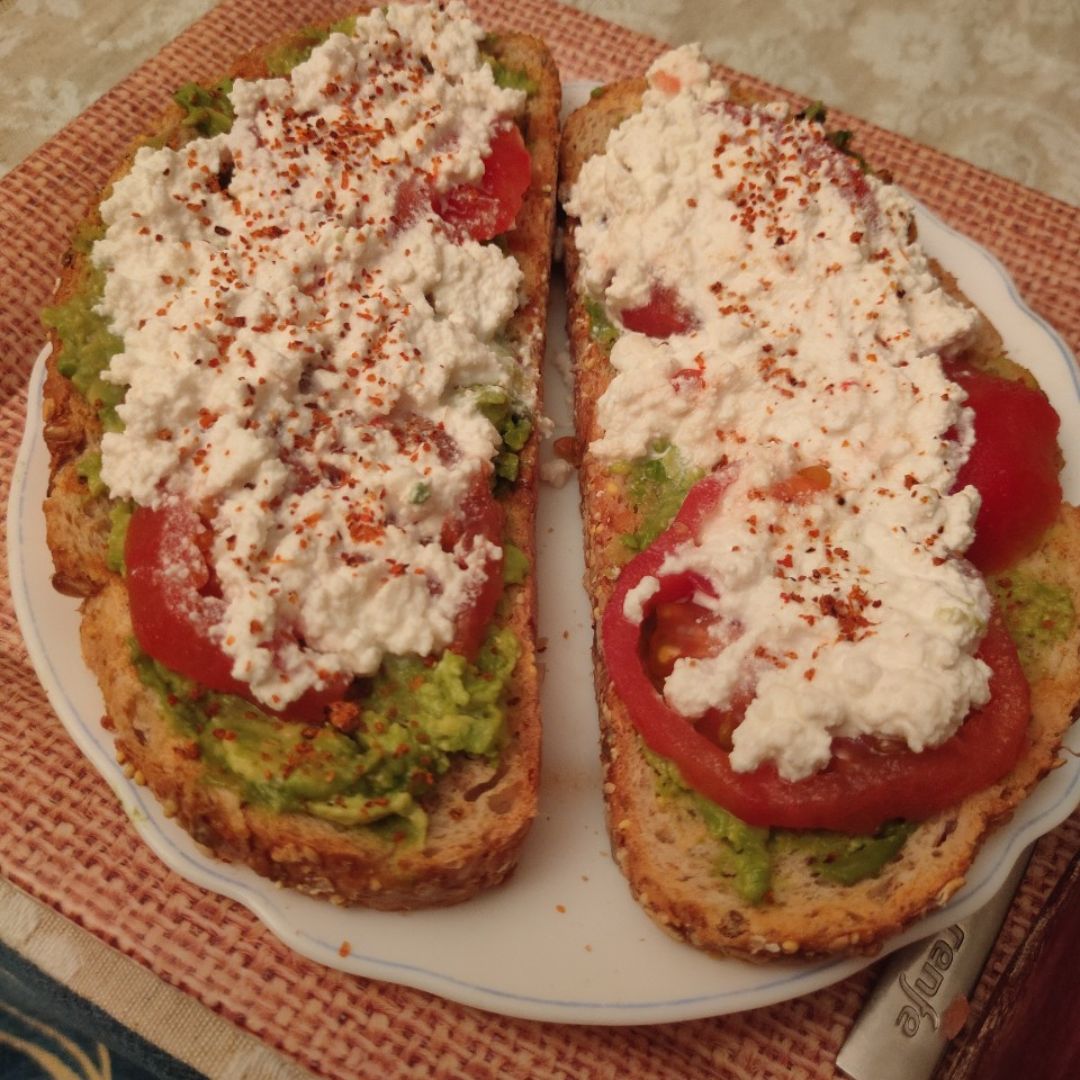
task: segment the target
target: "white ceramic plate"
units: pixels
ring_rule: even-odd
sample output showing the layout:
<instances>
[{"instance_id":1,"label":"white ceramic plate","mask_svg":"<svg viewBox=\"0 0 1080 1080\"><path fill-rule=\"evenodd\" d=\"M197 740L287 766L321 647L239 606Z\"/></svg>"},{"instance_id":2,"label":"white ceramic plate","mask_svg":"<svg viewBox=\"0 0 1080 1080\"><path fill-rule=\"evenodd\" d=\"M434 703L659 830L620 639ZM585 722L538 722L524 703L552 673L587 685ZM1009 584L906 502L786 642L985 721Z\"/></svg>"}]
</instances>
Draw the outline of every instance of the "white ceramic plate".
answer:
<instances>
[{"instance_id":1,"label":"white ceramic plate","mask_svg":"<svg viewBox=\"0 0 1080 1080\"><path fill-rule=\"evenodd\" d=\"M48 471L40 421L43 357L32 375L26 432L13 479L8 515L10 573L15 606L33 663L63 724L114 790L142 838L171 868L189 880L244 904L292 949L327 966L425 990L497 1013L549 1021L615 1025L673 1021L745 1010L805 994L842 978L870 962L864 959L760 965L713 959L668 938L637 907L610 856L603 820L597 722L590 671L591 626L581 582L583 571L577 485L542 490L539 522L540 632L548 641L544 690L544 763L540 813L514 877L504 886L455 909L402 914L348 911L277 888L246 869L212 860L163 813L152 796L126 779L115 761L111 739L98 723L103 710L98 688L79 658L76 603L53 592L41 507ZM1063 418L1064 484L1070 502L1080 500L1080 379L1063 341L1023 304L999 262L922 209L918 224L925 246L951 271L974 302L991 314L1012 354L1033 370ZM1046 779L1008 825L992 836L969 873L968 884L949 905L886 944L889 950L943 928L979 908L998 889L1023 848L1066 818L1080 800L1080 757L1067 754L1064 765ZM558 281L551 310L546 397L556 436L570 433L563 301ZM1073 731L1066 741L1080 751L1080 734ZM570 88L577 101L586 95L588 86Z\"/></svg>"}]
</instances>

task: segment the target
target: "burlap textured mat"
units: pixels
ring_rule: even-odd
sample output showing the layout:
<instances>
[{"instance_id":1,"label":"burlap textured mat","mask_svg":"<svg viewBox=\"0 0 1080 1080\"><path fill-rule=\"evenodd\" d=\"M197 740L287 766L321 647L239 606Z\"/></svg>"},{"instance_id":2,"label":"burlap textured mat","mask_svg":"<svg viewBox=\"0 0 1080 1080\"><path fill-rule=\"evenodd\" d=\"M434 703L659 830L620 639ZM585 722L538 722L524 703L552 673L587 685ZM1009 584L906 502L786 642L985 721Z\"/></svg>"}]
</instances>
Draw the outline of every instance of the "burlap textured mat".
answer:
<instances>
[{"instance_id":1,"label":"burlap textured mat","mask_svg":"<svg viewBox=\"0 0 1080 1080\"><path fill-rule=\"evenodd\" d=\"M873 968L820 992L780 1005L728 1017L643 1028L598 1028L551 1025L492 1016L415 991L327 970L290 952L245 909L176 877L142 845L115 799L53 716L25 652L10 603L5 563L0 608L0 673L7 696L0 718L0 870L9 880L306 1067L327 1076L532 1076L827 1077L835 1074L835 1055L873 981ZM49 293L68 234L86 202L106 179L128 140L149 124L178 83L223 72L233 57L287 27L332 19L350 9L349 3L228 0L98 102L0 182L0 358L0 444L4 452L0 494L5 503L23 423L28 372L43 340L37 313ZM1080 347L1080 284L1076 279L1080 210L853 120L861 148L949 223L988 248L1005 264L1027 302L1059 330L1075 353ZM641 71L662 44L545 0L478 0L471 6L481 23L533 32L548 40L565 78L610 79ZM973 1002L973 1020L1045 897L1080 844L1080 816L1075 816L1039 843L1032 865Z\"/></svg>"}]
</instances>

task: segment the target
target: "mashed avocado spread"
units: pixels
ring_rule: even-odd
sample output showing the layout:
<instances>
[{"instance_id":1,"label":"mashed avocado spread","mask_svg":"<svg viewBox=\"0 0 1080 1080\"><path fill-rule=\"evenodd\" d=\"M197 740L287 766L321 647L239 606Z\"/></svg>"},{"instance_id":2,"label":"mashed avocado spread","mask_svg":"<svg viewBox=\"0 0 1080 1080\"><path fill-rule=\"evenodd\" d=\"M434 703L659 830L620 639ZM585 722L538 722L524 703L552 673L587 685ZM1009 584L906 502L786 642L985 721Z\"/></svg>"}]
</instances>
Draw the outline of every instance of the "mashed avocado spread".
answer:
<instances>
[{"instance_id":1,"label":"mashed avocado spread","mask_svg":"<svg viewBox=\"0 0 1080 1080\"><path fill-rule=\"evenodd\" d=\"M497 756L505 740L503 696L520 650L514 633L503 629L490 634L474 664L449 651L433 662L413 657L388 657L361 702L355 729L346 732L327 725L312 725L274 717L239 697L209 692L171 671L133 647L134 662L141 681L155 691L178 733L193 739L206 769L206 780L236 790L245 800L279 811L303 812L341 826L374 826L396 841L421 841L428 819L421 802L451 765L451 755L459 753L488 758Z\"/></svg>"},{"instance_id":2,"label":"mashed avocado spread","mask_svg":"<svg viewBox=\"0 0 1080 1080\"><path fill-rule=\"evenodd\" d=\"M1076 615L1071 594L1068 589L1048 583L1028 574L1010 571L989 579L989 585L1003 615L1009 632L1016 643L1022 666L1030 679L1037 675L1045 651L1070 635L1075 624Z\"/></svg>"},{"instance_id":3,"label":"mashed avocado spread","mask_svg":"<svg viewBox=\"0 0 1080 1080\"><path fill-rule=\"evenodd\" d=\"M877 874L899 851L916 825L902 821L886 822L873 836L854 836L823 830L768 829L751 826L688 787L674 764L646 749L645 754L657 776L657 790L662 798L682 801L702 820L711 839L716 842L715 871L718 877L729 882L739 897L748 903L755 904L765 899L774 883L774 858L788 854L801 855L817 877L837 885L851 885Z\"/></svg>"},{"instance_id":4,"label":"mashed avocado spread","mask_svg":"<svg viewBox=\"0 0 1080 1080\"><path fill-rule=\"evenodd\" d=\"M703 475L701 471L687 466L677 449L665 440L656 440L650 448L650 455L615 467L614 471L625 476L627 497L639 517L639 526L635 531L622 535L622 541L631 552L639 552L650 546L672 521L685 499L690 489Z\"/></svg>"},{"instance_id":5,"label":"mashed avocado spread","mask_svg":"<svg viewBox=\"0 0 1080 1080\"><path fill-rule=\"evenodd\" d=\"M622 536L623 543L630 552L639 552L648 547L672 521L693 484L702 477L702 472L688 467L675 447L668 440L655 440L647 456L616 465L612 471L625 477L628 500L639 517L638 529ZM589 324L590 337L607 352L620 336L601 301L589 298L584 302Z\"/></svg>"},{"instance_id":6,"label":"mashed avocado spread","mask_svg":"<svg viewBox=\"0 0 1080 1080\"><path fill-rule=\"evenodd\" d=\"M619 336L618 331L610 319L602 302L594 299L587 299L584 304L589 323L590 336L604 351L609 351Z\"/></svg>"},{"instance_id":7,"label":"mashed avocado spread","mask_svg":"<svg viewBox=\"0 0 1080 1080\"><path fill-rule=\"evenodd\" d=\"M122 402L126 390L123 386L105 381L102 376L113 357L121 351L123 343L110 329L105 318L97 309L104 292L104 274L86 258L83 263L82 277L69 299L62 304L46 309L41 316L44 324L55 331L60 341L58 369L97 411L104 430L117 431L122 430L122 423L116 413L116 406Z\"/></svg>"},{"instance_id":8,"label":"mashed avocado spread","mask_svg":"<svg viewBox=\"0 0 1080 1080\"><path fill-rule=\"evenodd\" d=\"M124 550L128 527L135 505L129 500L110 500L109 517L110 526L106 554L106 566L115 573L123 574L125 570ZM76 471L86 485L87 495L92 498L108 497L108 489L101 476L101 454L96 451L86 451L76 462Z\"/></svg>"}]
</instances>

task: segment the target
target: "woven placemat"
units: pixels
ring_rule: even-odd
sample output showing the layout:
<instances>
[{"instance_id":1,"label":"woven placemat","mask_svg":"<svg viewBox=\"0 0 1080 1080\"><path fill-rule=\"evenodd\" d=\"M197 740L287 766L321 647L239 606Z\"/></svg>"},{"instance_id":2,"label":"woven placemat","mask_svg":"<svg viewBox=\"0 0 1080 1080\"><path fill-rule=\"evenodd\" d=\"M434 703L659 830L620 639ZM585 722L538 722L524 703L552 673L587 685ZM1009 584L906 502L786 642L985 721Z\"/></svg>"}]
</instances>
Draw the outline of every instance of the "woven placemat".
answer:
<instances>
[{"instance_id":1,"label":"woven placemat","mask_svg":"<svg viewBox=\"0 0 1080 1080\"><path fill-rule=\"evenodd\" d=\"M609 1076L782 1078L834 1076L837 1052L874 979L872 968L820 992L775 1006L721 1018L638 1028L601 1028L543 1024L489 1015L417 991L328 970L289 951L242 906L192 885L173 874L143 846L109 789L77 751L49 707L23 646L10 601L6 562L0 570L0 675L8 697L0 718L0 874L313 1071L329 1076ZM287 27L330 20L350 9L348 2L227 0L82 115L0 182L0 358L0 500L6 501L24 418L27 376L43 340L37 313L50 292L69 231L112 170L125 145L160 112L175 85L224 72L232 58ZM1080 210L851 119L861 147L947 222L989 248L1005 264L1028 303L1062 333L1075 353L1080 345L1080 288L1073 272L1080 245ZM536 32L550 43L564 78L612 79L640 72L663 45L547 0L475 0L473 12L484 25ZM1080 815L1043 839L973 1001L973 1022L1037 910L1080 843ZM776 92L753 79L742 80L762 91Z\"/></svg>"}]
</instances>

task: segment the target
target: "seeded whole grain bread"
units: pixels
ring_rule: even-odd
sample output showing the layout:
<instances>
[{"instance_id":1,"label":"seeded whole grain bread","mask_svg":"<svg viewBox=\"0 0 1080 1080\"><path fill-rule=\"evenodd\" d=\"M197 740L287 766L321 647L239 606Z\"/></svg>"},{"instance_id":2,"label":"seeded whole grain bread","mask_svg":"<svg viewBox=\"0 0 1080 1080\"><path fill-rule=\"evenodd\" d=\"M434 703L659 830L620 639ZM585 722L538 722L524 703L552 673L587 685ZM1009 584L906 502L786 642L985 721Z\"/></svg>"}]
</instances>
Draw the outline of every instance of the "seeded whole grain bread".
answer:
<instances>
[{"instance_id":1,"label":"seeded whole grain bread","mask_svg":"<svg viewBox=\"0 0 1080 1080\"><path fill-rule=\"evenodd\" d=\"M131 621L126 586L107 566L108 501L90 493L76 466L83 453L99 449L102 429L95 411L56 366L61 344L53 331L44 392L44 436L51 455L51 475L44 507L56 589L82 599L82 651L101 687L119 761L137 782L148 784L171 816L216 856L247 864L266 877L331 901L390 910L458 903L502 881L511 872L537 807L540 749L539 679L535 655L535 585L531 572L523 583L508 588L496 618L515 632L522 650L507 691L507 742L497 762L461 757L423 802L430 819L423 847L395 847L363 827L340 827L304 814L280 812L246 802L231 788L206 783L197 743L183 736L162 714L155 693L141 682L130 659ZM525 73L531 86L519 123L532 158L532 179L514 228L501 239L523 270L522 300L506 332L521 346L538 373L543 356L556 178L560 86L556 66L542 41L509 32L485 39L484 52L512 70ZM535 564L536 436L521 453L519 480L504 503L507 538ZM300 30L240 59L228 76L256 78L268 76L267 56L311 43L311 32ZM174 104L151 133L133 147L112 178L125 174L139 144L179 146L191 136ZM87 255L74 246L65 256L54 303L63 303L79 286ZM98 221L96 198L86 223Z\"/></svg>"},{"instance_id":2,"label":"seeded whole grain bread","mask_svg":"<svg viewBox=\"0 0 1080 1080\"><path fill-rule=\"evenodd\" d=\"M1030 670L1033 710L1026 749L1014 769L1001 782L920 823L897 856L876 876L845 887L816 877L807 855L786 852L775 856L772 890L761 904L746 904L715 870L717 847L690 801L663 795L624 705L612 688L598 634L594 649L594 672L600 715L606 815L612 849L636 899L666 932L709 952L752 958L877 952L882 942L922 915L946 903L962 886L974 857L991 828L1007 819L1042 776L1057 765L1060 739L1080 708L1080 627L1074 624L1068 637L1043 650ZM568 286L568 328L574 365L576 432L583 453L580 468L586 560L585 582L596 626L613 588L617 570L631 555L619 538L641 524L627 497L625 480L588 452L589 443L600 435L596 405L613 375L606 350L591 337L575 242L575 221L569 218L564 231L564 256ZM586 159L604 151L609 133L639 109L646 83L639 79L609 86L569 117L562 132L560 194L565 199ZM1080 612L1080 509L1065 505L1038 549L1013 569L1068 591ZM1002 369L1001 338L984 317L964 359L977 366ZM944 286L958 296L956 282L938 267ZM1016 365L1006 364L1009 377L1031 378ZM736 87L731 95L739 102L751 100Z\"/></svg>"}]
</instances>

